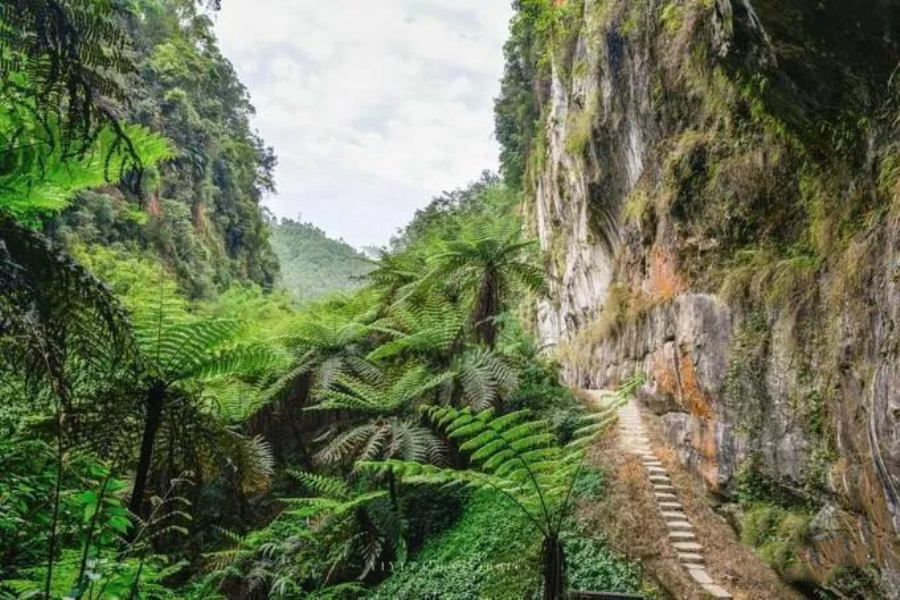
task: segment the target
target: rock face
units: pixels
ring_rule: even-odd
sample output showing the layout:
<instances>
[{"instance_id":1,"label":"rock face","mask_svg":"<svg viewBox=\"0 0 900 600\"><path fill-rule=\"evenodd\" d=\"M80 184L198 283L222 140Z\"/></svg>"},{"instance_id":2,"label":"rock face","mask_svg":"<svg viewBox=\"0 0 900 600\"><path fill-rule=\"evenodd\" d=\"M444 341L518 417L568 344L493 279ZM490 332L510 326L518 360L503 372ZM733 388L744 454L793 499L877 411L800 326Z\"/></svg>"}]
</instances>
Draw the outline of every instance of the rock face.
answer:
<instances>
[{"instance_id":1,"label":"rock face","mask_svg":"<svg viewBox=\"0 0 900 600\"><path fill-rule=\"evenodd\" d=\"M793 578L836 586L850 572L876 594L900 598L900 255L900 163L896 67L900 58L900 2L879 0L842 3L811 0L571 0L568 8L582 15L568 45L555 51L542 100L541 143L529 174L535 230L547 255L552 295L537 307L537 327L545 343L557 346L567 380L575 386L609 387L638 370L650 376L641 399L663 417L669 439L681 457L723 498L732 498L751 472L797 498L813 513L809 542L798 546L788 571Z\"/></svg>"}]
</instances>

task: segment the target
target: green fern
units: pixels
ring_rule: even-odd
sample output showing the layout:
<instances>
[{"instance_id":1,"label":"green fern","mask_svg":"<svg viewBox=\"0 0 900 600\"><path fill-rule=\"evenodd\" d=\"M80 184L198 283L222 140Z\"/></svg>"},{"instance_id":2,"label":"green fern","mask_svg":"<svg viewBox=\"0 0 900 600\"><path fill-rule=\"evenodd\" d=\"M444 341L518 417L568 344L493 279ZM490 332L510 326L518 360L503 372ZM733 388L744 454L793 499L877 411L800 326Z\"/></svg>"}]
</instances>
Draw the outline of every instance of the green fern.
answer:
<instances>
[{"instance_id":1,"label":"green fern","mask_svg":"<svg viewBox=\"0 0 900 600\"><path fill-rule=\"evenodd\" d=\"M403 556L405 552L399 526L392 512L379 509L385 503L386 491L357 491L340 479L303 471L288 471L312 495L305 497L280 499L285 508L266 528L244 536L224 532L233 547L206 556L211 573L207 577L211 590L217 590L230 581L232 586L239 582L248 590L257 590L275 598L327 598L347 591L360 589L356 583L331 584L339 567L356 569L359 581L364 579L385 556ZM327 547L322 540L329 540Z\"/></svg>"},{"instance_id":2,"label":"green fern","mask_svg":"<svg viewBox=\"0 0 900 600\"><path fill-rule=\"evenodd\" d=\"M426 401L429 395L452 377L452 373L435 375L422 366L409 369L392 381L372 384L355 378L343 377L330 389L321 393L321 402L307 410L347 411L351 416L341 424L343 431L328 430L319 440L328 442L314 457L319 464L330 465L361 460L371 460L385 458L402 458L406 460L421 460L443 465L446 459L446 446L429 429L421 425L414 411Z\"/></svg>"},{"instance_id":3,"label":"green fern","mask_svg":"<svg viewBox=\"0 0 900 600\"><path fill-rule=\"evenodd\" d=\"M366 359L373 361L382 360L406 354L421 356L437 355L441 356L451 353L454 346L458 345L464 333L465 314L461 304L451 302L439 294L432 294L421 304L402 303L394 307L390 316L376 323L380 331L396 338L380 346L370 353Z\"/></svg>"},{"instance_id":4,"label":"green fern","mask_svg":"<svg viewBox=\"0 0 900 600\"><path fill-rule=\"evenodd\" d=\"M533 240L524 241L520 240L520 231L516 223L504 221L493 223L486 220L471 224L460 239L445 242L443 250L433 255L429 260L430 272L421 284L426 287L445 286L454 291L454 295L463 294L471 304L470 326L479 342L493 348L498 336L498 321L511 302L513 296L517 290L541 294L546 289L542 270L529 252L536 245Z\"/></svg>"},{"instance_id":5,"label":"green fern","mask_svg":"<svg viewBox=\"0 0 900 600\"><path fill-rule=\"evenodd\" d=\"M390 473L405 482L446 486L462 486L479 489L491 489L501 494L521 510L543 537L543 550L545 597L555 597L565 589L564 554L560 534L564 520L571 509L572 489L582 467L587 449L615 419L616 411L642 381L636 378L626 383L616 396L616 400L599 412L582 416L580 427L569 444L560 447L547 421L531 418L530 411L519 411L497 416L493 409L475 412L468 408L462 410L452 407L429 406L423 409L428 418L468 455L472 464L471 469L455 470L418 462L397 460L357 462L357 469L378 474Z\"/></svg>"},{"instance_id":6,"label":"green fern","mask_svg":"<svg viewBox=\"0 0 900 600\"><path fill-rule=\"evenodd\" d=\"M465 352L455 360L452 369L461 389L461 403L476 411L499 406L503 397L507 396L514 391L518 384L518 374L514 366L501 355L484 347L476 347Z\"/></svg>"}]
</instances>

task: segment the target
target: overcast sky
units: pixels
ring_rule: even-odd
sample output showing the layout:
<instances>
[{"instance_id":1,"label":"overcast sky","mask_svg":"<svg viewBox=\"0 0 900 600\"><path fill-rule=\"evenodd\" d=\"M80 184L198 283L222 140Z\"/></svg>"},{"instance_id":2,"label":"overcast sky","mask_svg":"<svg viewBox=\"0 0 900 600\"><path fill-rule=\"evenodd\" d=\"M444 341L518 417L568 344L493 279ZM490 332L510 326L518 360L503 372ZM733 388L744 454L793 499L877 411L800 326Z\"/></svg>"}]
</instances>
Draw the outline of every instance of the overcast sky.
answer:
<instances>
[{"instance_id":1,"label":"overcast sky","mask_svg":"<svg viewBox=\"0 0 900 600\"><path fill-rule=\"evenodd\" d=\"M511 12L509 0L227 0L216 18L220 45L250 91L257 113L254 124L278 155L278 195L266 201L276 215L312 221L334 237L341 237L355 246L381 245L436 193L474 181L483 169L496 169L498 149L493 137L492 107L502 71L502 49Z\"/></svg>"}]
</instances>

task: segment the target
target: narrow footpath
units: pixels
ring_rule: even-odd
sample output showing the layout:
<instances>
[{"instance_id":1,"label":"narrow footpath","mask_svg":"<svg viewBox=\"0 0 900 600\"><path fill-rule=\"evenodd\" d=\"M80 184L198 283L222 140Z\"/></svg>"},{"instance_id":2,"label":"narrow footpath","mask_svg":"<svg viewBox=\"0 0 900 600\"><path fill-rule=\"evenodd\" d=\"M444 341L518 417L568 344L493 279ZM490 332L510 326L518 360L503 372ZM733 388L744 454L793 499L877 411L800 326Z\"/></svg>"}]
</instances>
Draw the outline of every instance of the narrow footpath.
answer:
<instances>
[{"instance_id":1,"label":"narrow footpath","mask_svg":"<svg viewBox=\"0 0 900 600\"><path fill-rule=\"evenodd\" d=\"M680 600L705 600L714 599L757 600L763 598L783 600L803 598L800 594L778 578L777 574L747 546L743 545L724 517L712 509L713 500L700 480L681 465L672 449L665 445L659 418L640 409L639 403L633 400L620 408L617 427L595 445L588 460L603 469L609 477L608 492L603 502L582 504L579 508L581 518L605 534L614 548L641 563L648 583L657 587L661 598ZM611 391L579 391L585 402L607 407L613 398Z\"/></svg>"},{"instance_id":2,"label":"narrow footpath","mask_svg":"<svg viewBox=\"0 0 900 600\"><path fill-rule=\"evenodd\" d=\"M620 441L624 449L638 456L654 489L654 499L659 512L666 524L669 542L676 551L678 559L693 580L697 582L713 599L731 599L732 595L714 581L707 571L703 551L703 545L699 543L689 518L683 511L683 507L679 500L678 490L673 484L665 468L653 451L642 421L640 412L635 401L631 400L619 410L620 431Z\"/></svg>"}]
</instances>

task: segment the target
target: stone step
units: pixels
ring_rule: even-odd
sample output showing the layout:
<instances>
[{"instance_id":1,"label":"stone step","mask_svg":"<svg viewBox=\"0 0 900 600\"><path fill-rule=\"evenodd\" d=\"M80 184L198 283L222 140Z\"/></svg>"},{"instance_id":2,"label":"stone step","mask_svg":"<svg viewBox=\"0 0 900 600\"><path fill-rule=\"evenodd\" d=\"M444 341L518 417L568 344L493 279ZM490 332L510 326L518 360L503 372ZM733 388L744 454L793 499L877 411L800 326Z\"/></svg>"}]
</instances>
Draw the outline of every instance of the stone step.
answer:
<instances>
[{"instance_id":1,"label":"stone step","mask_svg":"<svg viewBox=\"0 0 900 600\"><path fill-rule=\"evenodd\" d=\"M703 556L697 553L678 553L678 558L682 563L691 564L701 564L705 562Z\"/></svg>"},{"instance_id":2,"label":"stone step","mask_svg":"<svg viewBox=\"0 0 900 600\"><path fill-rule=\"evenodd\" d=\"M677 500L677 496L675 494L668 492L655 492L654 494L656 498L658 503L667 501L672 500L672 501Z\"/></svg>"},{"instance_id":3,"label":"stone step","mask_svg":"<svg viewBox=\"0 0 900 600\"><path fill-rule=\"evenodd\" d=\"M660 483L655 483L653 486L655 491L660 492L668 492L673 493L677 490L674 486L666 484Z\"/></svg>"},{"instance_id":4,"label":"stone step","mask_svg":"<svg viewBox=\"0 0 900 600\"><path fill-rule=\"evenodd\" d=\"M717 585L713 584L706 584L702 586L705 591L717 600L726 600L734 597L723 588Z\"/></svg>"},{"instance_id":5,"label":"stone step","mask_svg":"<svg viewBox=\"0 0 900 600\"><path fill-rule=\"evenodd\" d=\"M690 522L681 520L683 521L668 521L667 524L668 529L675 531L692 531L693 527Z\"/></svg>"},{"instance_id":6,"label":"stone step","mask_svg":"<svg viewBox=\"0 0 900 600\"><path fill-rule=\"evenodd\" d=\"M700 568L696 569L689 569L689 573L694 580L699 584L704 585L713 584L713 580L706 571L705 569Z\"/></svg>"},{"instance_id":7,"label":"stone step","mask_svg":"<svg viewBox=\"0 0 900 600\"><path fill-rule=\"evenodd\" d=\"M678 541L671 544L676 550L687 553L698 553L703 550L702 545L696 542L686 541Z\"/></svg>"},{"instance_id":8,"label":"stone step","mask_svg":"<svg viewBox=\"0 0 900 600\"><path fill-rule=\"evenodd\" d=\"M659 501L658 506L661 511L678 511L682 510L682 506L679 502L675 501Z\"/></svg>"},{"instance_id":9,"label":"stone step","mask_svg":"<svg viewBox=\"0 0 900 600\"><path fill-rule=\"evenodd\" d=\"M688 518L685 513L679 511L667 510L661 510L661 514L665 520L670 521L688 521Z\"/></svg>"},{"instance_id":10,"label":"stone step","mask_svg":"<svg viewBox=\"0 0 900 600\"><path fill-rule=\"evenodd\" d=\"M691 541L696 540L696 535L691 531L671 531L668 535L669 539L677 541Z\"/></svg>"},{"instance_id":11,"label":"stone step","mask_svg":"<svg viewBox=\"0 0 900 600\"><path fill-rule=\"evenodd\" d=\"M666 471L663 467L659 467L654 465L650 465L644 464L646 470L652 475L657 475L666 476Z\"/></svg>"},{"instance_id":12,"label":"stone step","mask_svg":"<svg viewBox=\"0 0 900 600\"><path fill-rule=\"evenodd\" d=\"M650 482L659 483L670 484L671 480L668 476L664 475L650 475L649 478Z\"/></svg>"}]
</instances>

